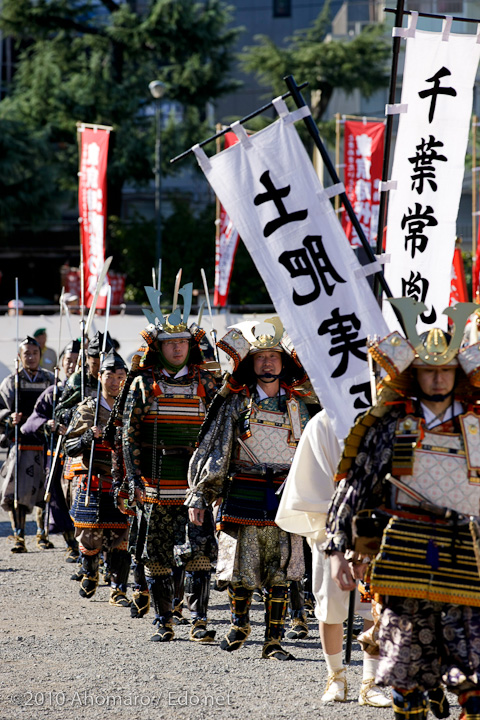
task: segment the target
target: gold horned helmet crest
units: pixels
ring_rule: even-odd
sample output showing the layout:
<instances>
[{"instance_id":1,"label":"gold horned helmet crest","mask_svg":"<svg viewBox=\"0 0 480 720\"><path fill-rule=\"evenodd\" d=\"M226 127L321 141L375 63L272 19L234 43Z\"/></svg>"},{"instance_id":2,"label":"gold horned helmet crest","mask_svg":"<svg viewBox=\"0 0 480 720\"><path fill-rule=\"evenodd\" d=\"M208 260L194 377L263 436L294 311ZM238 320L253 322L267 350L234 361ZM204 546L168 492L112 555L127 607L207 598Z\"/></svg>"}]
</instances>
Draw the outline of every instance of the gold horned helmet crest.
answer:
<instances>
[{"instance_id":1,"label":"gold horned helmet crest","mask_svg":"<svg viewBox=\"0 0 480 720\"><path fill-rule=\"evenodd\" d=\"M427 310L426 305L411 298L389 298L390 303L396 308L402 317L406 335L416 354L413 364L426 364L432 366L441 366L457 364L457 357L464 335L464 329L469 316L473 314L478 307L475 303L458 303L453 306L445 308L443 314L450 318L453 324L453 331L449 343L443 329L433 328L419 336L416 329L416 324L418 316Z\"/></svg>"},{"instance_id":2,"label":"gold horned helmet crest","mask_svg":"<svg viewBox=\"0 0 480 720\"><path fill-rule=\"evenodd\" d=\"M190 338L191 334L188 328L187 324L192 304L193 283L187 283L175 293L172 311L169 315L164 316L160 304L162 292L151 286L144 287L152 309L142 308L144 314L149 322L149 324L145 330L140 333L143 338L149 344L156 340L164 340L172 336ZM177 296L183 297L183 314L181 307L177 305Z\"/></svg>"},{"instance_id":3,"label":"gold horned helmet crest","mask_svg":"<svg viewBox=\"0 0 480 720\"><path fill-rule=\"evenodd\" d=\"M235 326L241 330L244 337L250 344L250 354L267 350L271 350L284 351L280 343L284 333L283 325L279 317L275 317L269 318L262 322L254 321L253 323L248 321ZM258 334L254 333L258 326L263 324L270 324L273 328L273 333L261 332Z\"/></svg>"}]
</instances>

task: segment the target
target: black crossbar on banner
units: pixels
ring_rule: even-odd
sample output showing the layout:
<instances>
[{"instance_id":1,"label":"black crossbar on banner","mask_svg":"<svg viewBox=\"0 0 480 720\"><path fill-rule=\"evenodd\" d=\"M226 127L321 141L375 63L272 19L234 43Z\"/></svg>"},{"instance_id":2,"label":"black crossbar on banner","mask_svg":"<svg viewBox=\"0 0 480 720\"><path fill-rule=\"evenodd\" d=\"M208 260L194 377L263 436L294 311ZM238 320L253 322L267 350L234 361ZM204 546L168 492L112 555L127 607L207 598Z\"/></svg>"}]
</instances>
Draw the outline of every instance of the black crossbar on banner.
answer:
<instances>
[{"instance_id":1,"label":"black crossbar on banner","mask_svg":"<svg viewBox=\"0 0 480 720\"><path fill-rule=\"evenodd\" d=\"M258 116L274 106L272 101L244 117L239 121L241 125L243 125L253 118ZM214 135L199 143L199 146L202 147L212 142L221 137L231 130L231 126L230 125ZM186 157L194 151L190 148L177 156L171 159L170 162L172 164ZM285 99L291 96L291 92L287 92L280 97ZM308 82L305 82L298 87L302 89L308 86Z\"/></svg>"},{"instance_id":2,"label":"black crossbar on banner","mask_svg":"<svg viewBox=\"0 0 480 720\"><path fill-rule=\"evenodd\" d=\"M339 184L340 180L333 164L323 143L317 126L312 116L308 114L303 121L319 152L333 184ZM363 246L370 263L376 262L377 259L366 237L345 191L343 191L339 196ZM284 80L289 91L281 96L283 100L291 96L298 108L305 107L306 103L300 91L309 84L305 82L297 86L294 76L286 76ZM391 298L392 294L383 273L383 269L375 271L374 275L387 298ZM259 115L274 106L272 101L246 116L238 122L243 125L254 117ZM215 140L231 130L231 125L197 145L201 147ZM190 148L169 161L174 163L184 158L194 151ZM392 306L400 325L404 331L403 320L395 307Z\"/></svg>"},{"instance_id":3,"label":"black crossbar on banner","mask_svg":"<svg viewBox=\"0 0 480 720\"><path fill-rule=\"evenodd\" d=\"M478 24L480 23L480 19L469 18L438 14L428 13L418 11L418 17L422 17L429 18L445 20L450 18L454 21L471 23ZM398 11L394 8L388 8L384 7L384 12L391 13L395 13ZM403 10L403 15L411 15L413 11Z\"/></svg>"},{"instance_id":4,"label":"black crossbar on banner","mask_svg":"<svg viewBox=\"0 0 480 720\"><path fill-rule=\"evenodd\" d=\"M395 104L396 86L401 37L393 37L392 60L388 97L388 104ZM383 162L382 167L382 183L388 180L393 128L393 116L389 114L386 119ZM379 211L377 229L377 234L376 251L378 255L383 251L383 235L386 224L387 210L387 191L382 191L380 195ZM401 27L403 22L404 8L405 0L398 0L395 11L395 23L397 27ZM374 279L374 293L381 307L382 304L382 298L379 292L379 280L376 275Z\"/></svg>"},{"instance_id":5,"label":"black crossbar on banner","mask_svg":"<svg viewBox=\"0 0 480 720\"><path fill-rule=\"evenodd\" d=\"M311 115L309 115L302 119L316 146L320 153L325 166L332 180L333 184L340 184L340 179L321 139L317 125ZM368 258L371 263L376 262L376 258L355 213L350 201L345 191L342 191L339 196L352 223L357 233ZM297 86L293 76L287 76L284 79L298 108L305 106L306 103L300 92L300 86ZM387 297L392 297L392 294L386 281L382 270L374 273Z\"/></svg>"}]
</instances>

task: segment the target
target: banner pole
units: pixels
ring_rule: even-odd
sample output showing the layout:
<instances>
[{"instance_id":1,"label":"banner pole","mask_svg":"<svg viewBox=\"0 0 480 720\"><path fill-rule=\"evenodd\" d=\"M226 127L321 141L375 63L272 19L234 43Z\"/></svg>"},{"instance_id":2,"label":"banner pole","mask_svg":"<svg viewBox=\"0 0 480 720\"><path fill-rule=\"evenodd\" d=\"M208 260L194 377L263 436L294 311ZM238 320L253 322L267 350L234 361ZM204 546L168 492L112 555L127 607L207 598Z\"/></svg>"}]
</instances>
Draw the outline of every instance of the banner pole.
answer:
<instances>
[{"instance_id":1,"label":"banner pole","mask_svg":"<svg viewBox=\"0 0 480 720\"><path fill-rule=\"evenodd\" d=\"M303 119L308 131L320 153L327 169L334 184L340 183L339 177L320 137L318 128L310 114ZM341 200L364 248L368 258L371 263L376 262L376 258L370 245L356 216L356 215L345 191L339 194ZM284 79L294 101L298 108L305 107L306 103L292 75L284 78ZM374 274L379 280L381 286L387 297L392 297L392 294L381 270Z\"/></svg>"},{"instance_id":2,"label":"banner pole","mask_svg":"<svg viewBox=\"0 0 480 720\"><path fill-rule=\"evenodd\" d=\"M401 37L393 37L393 54L389 89L388 104L392 105L395 104L397 73L398 75L398 62L400 51ZM392 143L393 123L393 115L388 115L386 119L384 153L382 172L382 182L386 182L388 179L391 147ZM379 213L378 220L376 250L376 254L381 255L383 248L383 235L386 224L387 196L387 192L385 191L380 193ZM395 13L395 27L402 27L404 11L404 0L397 0L397 5ZM379 289L378 275L374 277L374 293L381 307L382 299Z\"/></svg>"},{"instance_id":3,"label":"banner pole","mask_svg":"<svg viewBox=\"0 0 480 720\"><path fill-rule=\"evenodd\" d=\"M335 114L336 128L336 135L335 158L335 162L337 173L339 175L340 161L340 147L341 135L340 124L341 116L338 112ZM337 218L339 218L340 212L340 199L338 195L336 195L334 201L334 205Z\"/></svg>"},{"instance_id":4,"label":"banner pole","mask_svg":"<svg viewBox=\"0 0 480 720\"><path fill-rule=\"evenodd\" d=\"M219 271L217 275L217 268L220 261L220 239L221 207L219 198L215 195L215 251L214 274L214 301L219 292L219 286L217 286L219 279ZM215 143L216 147L216 153L221 152L221 138L219 135L222 129L222 123L217 123L215 127L216 135L217 135Z\"/></svg>"},{"instance_id":5,"label":"banner pole","mask_svg":"<svg viewBox=\"0 0 480 720\"><path fill-rule=\"evenodd\" d=\"M476 253L477 227L476 213L477 207L477 186L476 179L478 170L477 169L476 140L477 116L473 114L472 121L472 268L475 263Z\"/></svg>"}]
</instances>

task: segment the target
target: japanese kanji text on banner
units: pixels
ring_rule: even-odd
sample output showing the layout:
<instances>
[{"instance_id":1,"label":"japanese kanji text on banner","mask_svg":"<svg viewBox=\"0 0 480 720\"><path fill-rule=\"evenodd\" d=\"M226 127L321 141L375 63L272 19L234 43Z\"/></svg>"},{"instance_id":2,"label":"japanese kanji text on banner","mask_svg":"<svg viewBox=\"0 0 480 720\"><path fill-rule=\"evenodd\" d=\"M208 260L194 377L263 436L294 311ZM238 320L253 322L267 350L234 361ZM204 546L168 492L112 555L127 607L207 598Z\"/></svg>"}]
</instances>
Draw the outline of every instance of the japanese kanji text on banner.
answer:
<instances>
[{"instance_id":1,"label":"japanese kanji text on banner","mask_svg":"<svg viewBox=\"0 0 480 720\"><path fill-rule=\"evenodd\" d=\"M416 31L412 37L408 36L401 103L399 108L401 112L391 177L396 187L389 190L386 252L392 257L385 274L393 296L406 296L424 302L427 309L420 317L417 327L419 332L435 325L446 327L446 317L441 314L450 302L451 272L456 236L456 222L460 200L473 98L473 88L480 55L480 46L476 36ZM391 307L385 302L385 315L390 326L395 328L396 322Z\"/></svg>"},{"instance_id":2,"label":"japanese kanji text on banner","mask_svg":"<svg viewBox=\"0 0 480 720\"><path fill-rule=\"evenodd\" d=\"M249 138L239 122L231 126L241 141L209 159L198 145L193 149L208 180L240 233L264 281L276 308L321 401L333 423L337 436L343 439L357 415L369 406L369 377L366 359L366 341L368 335L389 333L378 306L311 162L293 124L308 108L289 114L284 101L273 102L281 114L281 119Z\"/></svg>"},{"instance_id":3,"label":"japanese kanji text on banner","mask_svg":"<svg viewBox=\"0 0 480 720\"><path fill-rule=\"evenodd\" d=\"M344 181L346 193L355 211L357 218L370 245L374 246L376 242L380 198L379 187L382 175L382 170L384 146L385 123L379 122L346 121L344 125ZM342 225L350 242L353 247L361 247L361 242L348 215L345 211L342 215Z\"/></svg>"},{"instance_id":4,"label":"japanese kanji text on banner","mask_svg":"<svg viewBox=\"0 0 480 720\"><path fill-rule=\"evenodd\" d=\"M105 259L106 192L107 185L106 180L108 149L110 130L102 128L80 125L78 129L80 141L79 202L79 211L80 233L85 283L85 306L90 306ZM97 303L97 308L105 308L108 283L106 281Z\"/></svg>"}]
</instances>

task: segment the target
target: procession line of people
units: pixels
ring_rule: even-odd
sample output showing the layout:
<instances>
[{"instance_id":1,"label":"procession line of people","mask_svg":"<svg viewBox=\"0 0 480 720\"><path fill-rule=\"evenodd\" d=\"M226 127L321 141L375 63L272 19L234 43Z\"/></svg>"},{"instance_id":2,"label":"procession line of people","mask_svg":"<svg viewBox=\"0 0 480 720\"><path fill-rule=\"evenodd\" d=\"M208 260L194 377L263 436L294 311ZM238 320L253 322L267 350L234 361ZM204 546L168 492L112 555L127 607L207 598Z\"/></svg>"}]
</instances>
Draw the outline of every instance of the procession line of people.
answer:
<instances>
[{"instance_id":1,"label":"procession line of people","mask_svg":"<svg viewBox=\"0 0 480 720\"><path fill-rule=\"evenodd\" d=\"M207 622L212 573L218 590L227 590L231 623L218 644L224 652L239 652L250 636L250 609L254 593L259 593L265 607L264 659L291 661L295 657L281 642L309 636L306 596L313 598L328 679L321 698L323 704L348 701L347 669L343 660L344 625L352 600L365 625L358 639L363 649L363 675L358 702L375 708L393 705L394 718L449 717L445 688L458 695L463 720L480 718L478 659L480 577L476 561L480 527L472 509L479 508L480 436L477 342L464 342L435 328L414 345L397 332L373 343L369 350L385 372L376 404L359 418L344 444L336 437L326 412L321 409L300 361L279 319L234 325L216 345L230 357L231 370L222 377L218 363L206 363L201 348L206 332L187 321L192 285L183 286L184 316L178 307L164 317L156 288L146 288L151 307L139 350L129 370L110 339L99 333L89 342L85 362L74 372L81 343L72 341L60 356L66 380L55 384L55 376L40 367L41 349L35 337L27 337L18 345L21 368L0 384L0 426L8 457L1 470L1 506L10 513L14 554L26 552L25 519L37 507L37 546L44 551L53 547L48 532L64 533L67 561L78 561L79 596L87 600L96 594L102 565L110 586L110 605L130 608L131 617L141 619L154 609L152 642L163 643L175 640L175 624L189 622L191 642L212 643L217 638Z\"/></svg>"}]
</instances>

